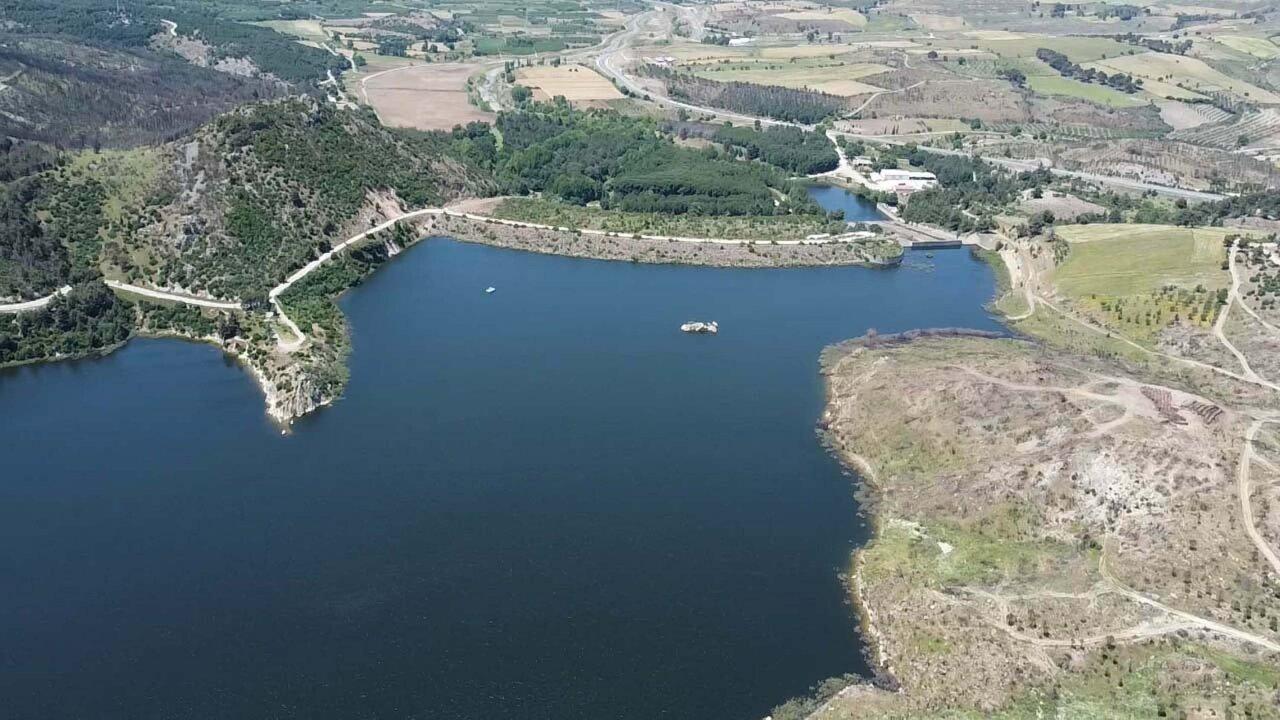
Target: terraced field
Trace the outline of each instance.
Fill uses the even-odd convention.
[[[1242,147],[1268,147],[1280,143],[1280,110],[1268,108],[1264,110],[1244,116],[1239,121],[1204,125],[1186,130],[1177,131],[1170,134],[1171,138],[1196,144],[1227,149]]]

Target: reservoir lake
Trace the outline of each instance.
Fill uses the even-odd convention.
[[[817,357],[824,346],[865,332],[948,326],[1000,329],[983,308],[994,290],[991,270],[966,252],[910,253],[901,267],[744,270],[642,265],[560,258],[431,239],[389,263],[342,300],[352,331],[351,381],[343,400],[301,420],[286,437],[265,416],[262,396],[250,376],[210,345],[138,339],[106,358],[0,370],[0,544],[0,690],[5,718],[268,718],[755,719],[828,676],[865,672],[855,615],[839,576],[870,531],[854,500],[854,483],[814,434],[824,401]],[[688,320],[718,320],[719,336],[688,336],[677,329]]]

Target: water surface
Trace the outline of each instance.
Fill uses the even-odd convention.
[[[826,211],[843,211],[845,220],[849,222],[863,222],[885,220],[884,215],[880,213],[874,202],[839,187],[821,184],[813,184],[808,186],[807,191],[810,197]]]
[[[247,374],[210,347],[171,341],[137,341],[103,360],[27,367],[0,373],[0,547],[0,694],[5,718],[635,718],[755,718],[827,676],[864,671],[855,620],[837,576],[865,536],[848,478],[819,445],[813,429],[823,402],[816,357],[824,345],[875,328],[883,333],[925,326],[995,327],[982,308],[993,288],[988,268],[961,251],[938,253],[933,268],[740,270],[637,265],[568,259],[432,240],[396,259],[343,301],[354,331],[350,386],[343,401],[304,420],[285,438],[265,419],[260,393]],[[719,320],[718,337],[682,335],[680,322]]]

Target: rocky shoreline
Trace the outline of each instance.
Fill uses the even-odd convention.
[[[863,241],[814,243],[785,245],[762,242],[748,243],[709,243],[655,240],[625,235],[597,235],[558,230],[514,226],[449,215],[429,218],[420,225],[429,233],[451,237],[460,241],[533,252],[580,258],[654,264],[673,264],[715,267],[763,268],[851,265],[874,267],[893,267],[902,261],[902,248],[889,238],[877,238]]]

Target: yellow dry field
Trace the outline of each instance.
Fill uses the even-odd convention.
[[[1143,90],[1147,93],[1161,99],[1200,101],[1209,99],[1208,97],[1171,84],[1144,78]]]
[[[964,133],[973,132],[968,123],[957,119],[905,117],[882,117],[847,121],[848,131],[865,135],[902,135],[943,132],[959,132]]]
[[[545,101],[557,96],[562,96],[571,102],[584,102],[620,99],[624,97],[611,82],[595,72],[583,66],[577,65],[563,65],[559,66],[538,66],[522,68],[517,71],[517,82],[532,89],[536,100]]]
[[[319,20],[274,20],[251,23],[252,24],[270,28],[280,33],[312,41],[323,41],[328,39],[328,35]]]
[[[714,4],[710,7],[717,13],[734,13],[747,11],[766,12],[772,12],[811,9],[815,7],[807,3],[771,3],[749,2],[723,2]]]
[[[837,56],[863,49],[866,45],[843,43],[832,43],[834,44],[800,45],[783,45],[757,48],[758,56],[767,59],[780,59],[825,57],[833,55]]]
[[[993,41],[1002,40],[1021,40],[1032,36],[1023,33],[1013,32],[1002,30],[976,30],[963,33],[966,37],[970,37],[981,40]]]
[[[627,16],[620,11],[608,10],[596,12],[600,16],[597,20],[599,23],[611,25],[624,25],[627,20]]]
[[[1144,86],[1149,79],[1172,85],[1181,85],[1194,92],[1209,93],[1217,91],[1226,92],[1263,104],[1280,104],[1280,96],[1247,83],[1230,77],[1218,71],[1196,58],[1152,52],[1104,59],[1088,63],[1087,67],[1097,68],[1109,73],[1121,72],[1144,78]]]
[[[1220,35],[1212,39],[1236,51],[1242,52],[1263,59],[1272,59],[1280,55],[1280,47],[1267,39],[1263,38],[1234,35]]]
[[[844,22],[854,27],[864,27],[867,23],[866,16],[854,10],[845,8],[828,10],[806,10],[781,13],[779,16],[787,19],[801,21],[818,21],[831,20]]]
[[[1173,15],[1199,15],[1223,17],[1228,17],[1234,15],[1235,11],[1231,9],[1191,5],[1166,5],[1161,8],[1165,13]]]
[[[861,81],[865,77],[877,75],[892,70],[887,66],[871,63],[853,63],[842,65],[815,66],[798,63],[769,64],[765,63],[738,63],[723,67],[712,64],[695,71],[698,76],[721,81],[737,81],[802,89],[806,88],[841,96],[853,96],[884,91],[883,88]]]
[[[883,48],[896,49],[919,48],[924,47],[914,41],[901,39],[897,40],[882,40],[870,41],[858,44],[856,48]]]
[[[362,98],[373,107],[384,124],[396,127],[406,127],[424,130],[448,130],[456,125],[476,121],[491,121],[495,116],[470,104],[466,87],[467,80],[471,75],[481,72],[489,66],[478,63],[430,63],[403,67],[367,76],[358,81]]]
[[[963,17],[931,14],[911,14],[910,18],[923,28],[932,31],[952,31],[963,30],[968,26]]]
[[[637,53],[641,56],[647,58],[662,57],[670,57],[680,61],[691,62],[724,59],[733,59],[745,57],[748,52],[744,49],[691,43],[662,46],[646,46]]]

